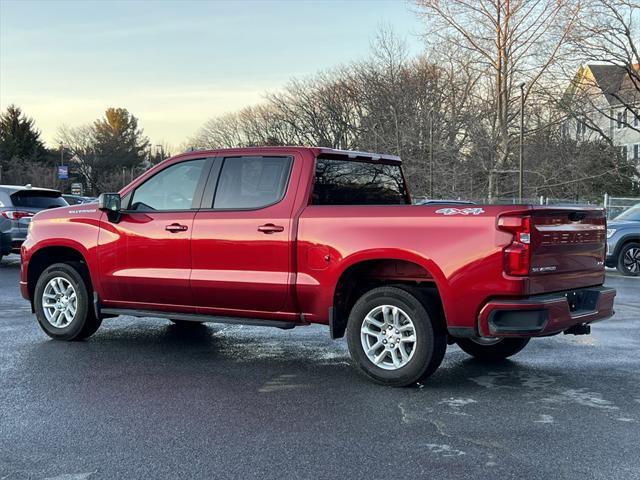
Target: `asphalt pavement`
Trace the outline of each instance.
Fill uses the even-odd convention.
[[[287,331],[267,328],[213,325],[180,328],[164,320],[123,317],[106,320],[100,330],[86,342],[69,343],[52,341],[42,332],[18,290],[19,259],[12,255],[0,263],[0,480],[35,479],[74,480],[160,478],[359,479],[408,478],[459,479],[640,479],[640,279],[608,274],[606,284],[618,289],[615,318],[592,326],[592,336],[558,336],[533,340],[525,350],[508,361],[486,365],[472,359],[455,346],[449,348],[442,367],[423,385],[402,390],[378,386],[361,377],[350,364],[345,340],[330,341],[327,329],[315,325]]]

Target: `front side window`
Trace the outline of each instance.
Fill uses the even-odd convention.
[[[205,159],[198,159],[171,165],[153,176],[134,191],[129,209],[135,211],[161,211],[188,210],[194,208],[193,202],[197,186],[205,163]]]
[[[277,203],[284,197],[292,161],[291,157],[255,157],[233,157],[225,158],[221,171],[216,190],[214,204],[214,209],[259,209]]]
[[[315,181],[313,193],[313,204],[318,205],[382,205],[407,204],[407,195],[400,165],[348,161],[318,158],[316,162]]]

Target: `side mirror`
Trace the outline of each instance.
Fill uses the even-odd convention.
[[[119,193],[101,193],[98,198],[98,208],[103,211],[106,211],[109,221],[116,223],[120,220],[121,208],[121,199]]]

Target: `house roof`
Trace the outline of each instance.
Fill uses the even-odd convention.
[[[609,104],[613,106],[623,103],[634,103],[640,100],[640,92],[638,92],[628,74],[625,66],[606,64],[588,64],[587,67],[590,71],[599,89],[603,94]],[[632,65],[635,69],[640,70],[640,65]]]

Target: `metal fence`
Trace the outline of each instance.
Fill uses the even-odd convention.
[[[608,219],[611,219],[630,208],[640,203],[640,198],[636,197],[615,197],[605,194],[603,204],[606,209]]]
[[[631,207],[640,204],[640,197],[616,197],[605,194],[602,199],[578,199],[554,198],[542,196],[530,198],[524,198],[521,203],[515,197],[501,198],[494,199],[490,203],[487,198],[474,198],[470,199],[464,198],[449,198],[446,200],[469,200],[479,204],[520,204],[518,203],[533,205],[589,205],[602,207],[606,208],[608,220],[614,218]],[[428,199],[422,196],[418,196],[413,198],[414,203],[420,203]]]
[[[445,200],[466,201],[471,201],[478,204],[517,205],[515,204],[534,205],[589,205],[602,206],[602,200],[586,199],[578,199],[554,198],[542,196],[537,197],[523,198],[521,202],[517,197],[504,197],[494,198],[490,202],[488,198],[481,198],[449,197]],[[417,204],[429,200],[426,196],[412,196],[413,203]]]

